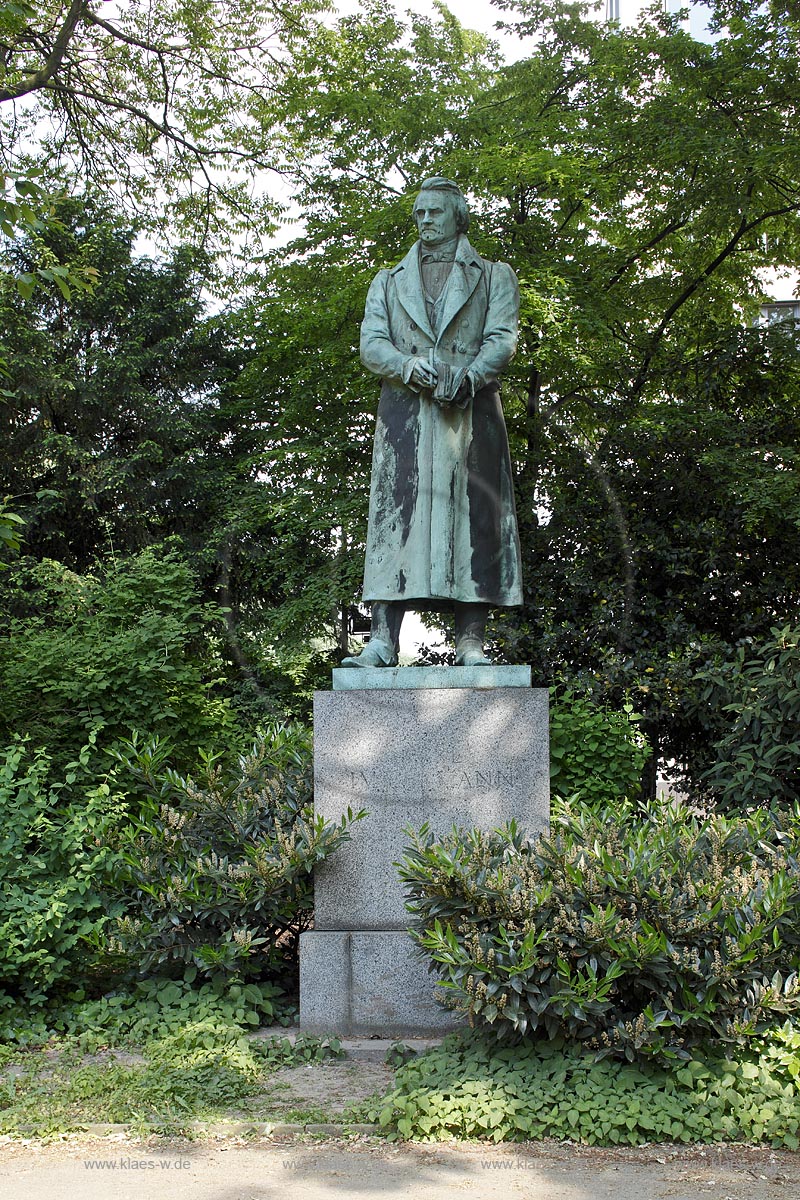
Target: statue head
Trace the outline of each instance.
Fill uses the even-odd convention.
[[[413,214],[421,239],[431,245],[448,240],[460,233],[466,233],[469,223],[469,215],[466,199],[457,184],[443,177],[435,176],[424,180],[414,204]]]

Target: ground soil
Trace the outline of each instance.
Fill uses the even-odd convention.
[[[352,1106],[375,1095],[384,1095],[393,1085],[394,1071],[382,1063],[347,1060],[280,1069],[270,1075],[268,1085],[264,1093],[255,1098],[258,1109],[270,1115],[285,1117],[287,1113],[306,1110],[319,1112],[321,1119],[337,1118]]]

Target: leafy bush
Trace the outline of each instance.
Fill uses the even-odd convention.
[[[169,747],[155,738],[144,743],[134,740],[116,754],[122,776],[133,780],[140,814],[123,834],[122,867],[111,884],[126,907],[109,949],[129,957],[143,971],[194,968],[205,975],[259,972],[275,966],[293,951],[299,932],[308,924],[313,906],[312,869],[349,837],[348,826],[355,818],[349,809],[338,826],[313,813],[310,733],[299,725],[274,726],[258,739],[249,754],[239,756],[234,769],[224,770],[216,758],[209,757],[199,781],[183,777],[168,766]]]
[[[787,1023],[745,1054],[731,1059],[718,1054],[694,1058],[674,1072],[650,1062],[636,1066],[603,1060],[561,1040],[501,1048],[476,1033],[450,1035],[440,1046],[410,1061],[397,1072],[395,1089],[365,1115],[378,1120],[392,1140],[401,1137],[428,1141],[458,1137],[498,1141],[555,1137],[591,1144],[635,1144],[658,1141],[763,1141],[797,1150],[800,1119],[800,1031]]]
[[[8,1006],[14,996],[23,997],[28,1004],[42,1003],[52,988],[73,978],[91,958],[87,943],[92,935],[99,936],[110,916],[108,902],[101,892],[103,879],[117,860],[106,844],[120,807],[106,784],[85,787],[73,802],[65,804],[62,794],[88,773],[92,745],[84,747],[78,760],[68,765],[65,776],[54,779],[51,762],[43,750],[32,752],[19,741],[5,750],[0,761],[0,872],[3,882],[3,898],[0,910],[0,1008]]]
[[[199,985],[192,980],[142,979],[135,983],[126,982],[96,998],[88,998],[83,986],[53,999],[34,1012],[22,1002],[8,1005],[0,1023],[0,1041],[13,1045],[32,1046],[45,1044],[54,1039],[63,1039],[89,1053],[104,1047],[138,1047],[156,1037],[176,1033],[190,1023],[198,1021],[254,1029],[266,1022],[285,1025],[291,1023],[293,1010],[287,1006],[281,988],[271,983],[237,982],[219,978]]]
[[[16,567],[11,582],[4,582],[3,606],[8,614],[0,644],[0,678],[4,699],[0,720],[0,738],[23,729],[34,745],[46,747],[53,760],[62,764],[75,757],[90,730],[102,730],[107,745],[137,729],[170,735],[181,765],[195,765],[198,746],[226,746],[238,731],[230,704],[214,692],[222,677],[222,662],[214,650],[214,632],[219,623],[218,610],[199,601],[197,581],[176,546],[152,547],[127,560],[105,562],[95,575],[78,576],[57,562],[25,560]]]
[[[587,695],[568,689],[558,695],[553,691],[550,714],[550,783],[553,797],[567,799],[578,796],[585,803],[603,807],[626,798],[634,799],[640,793],[642,772],[651,751],[638,726],[639,719],[628,702],[620,712],[599,704]]]
[[[452,1005],[469,1013],[471,1022],[494,1027],[500,1037],[542,1032],[582,1043],[599,1053],[632,1059],[688,1057],[689,1048],[707,1040],[735,1042],[752,1035],[800,1005],[797,970],[800,959],[800,893],[797,887],[800,814],[783,823],[763,811],[746,819],[700,818],[662,801],[635,821],[629,804],[616,813],[564,812],[550,835],[530,844],[513,825],[492,833],[456,831],[437,842],[424,826],[406,854],[400,873],[407,884],[415,936],[441,973]]]
[[[800,799],[800,628],[772,629],[770,640],[757,645],[750,643],[740,646],[733,661],[701,673],[698,677],[707,684],[702,700],[717,706],[730,715],[730,728],[714,747],[717,761],[705,776],[721,803],[730,807],[777,804],[790,805]]]
[[[142,1046],[156,1037],[177,1036],[189,1025],[200,1023],[240,1030],[257,1028],[265,1022],[278,1021],[280,1014],[281,989],[273,984],[225,982],[220,978],[198,986],[193,980],[144,979],[132,986],[122,987],[90,1001],[80,991],[67,1002],[56,1007],[49,1015],[49,1030],[73,1038],[82,1049],[94,1050],[99,1046]]]

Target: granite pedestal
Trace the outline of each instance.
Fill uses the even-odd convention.
[[[351,828],[351,840],[315,869],[315,927],[300,938],[300,1024],[305,1030],[353,1035],[420,1036],[443,1033],[461,1021],[435,1000],[435,979],[406,930],[410,919],[396,865],[409,841],[405,830],[427,823],[435,833],[447,833],[454,825],[490,829],[514,819],[531,834],[547,828],[549,816],[548,690],[530,688],[530,668],[445,668],[353,669],[334,672],[334,691],[314,695],[315,810],[335,822],[349,809],[369,812]],[[389,685],[391,674],[401,681]]]

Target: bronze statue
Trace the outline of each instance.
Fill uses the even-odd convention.
[[[374,444],[363,599],[373,604],[370,640],[359,655],[343,659],[343,667],[396,666],[401,622],[406,609],[454,609],[457,665],[490,665],[483,646],[486,618],[493,607],[522,604],[521,563],[507,434],[500,401],[498,377],[515,353],[520,296],[516,276],[508,264],[481,259],[466,238],[469,219],[466,200],[456,184],[440,176],[424,180],[413,211],[420,238],[397,266],[379,272],[369,290],[361,333],[361,361],[382,380]]]

